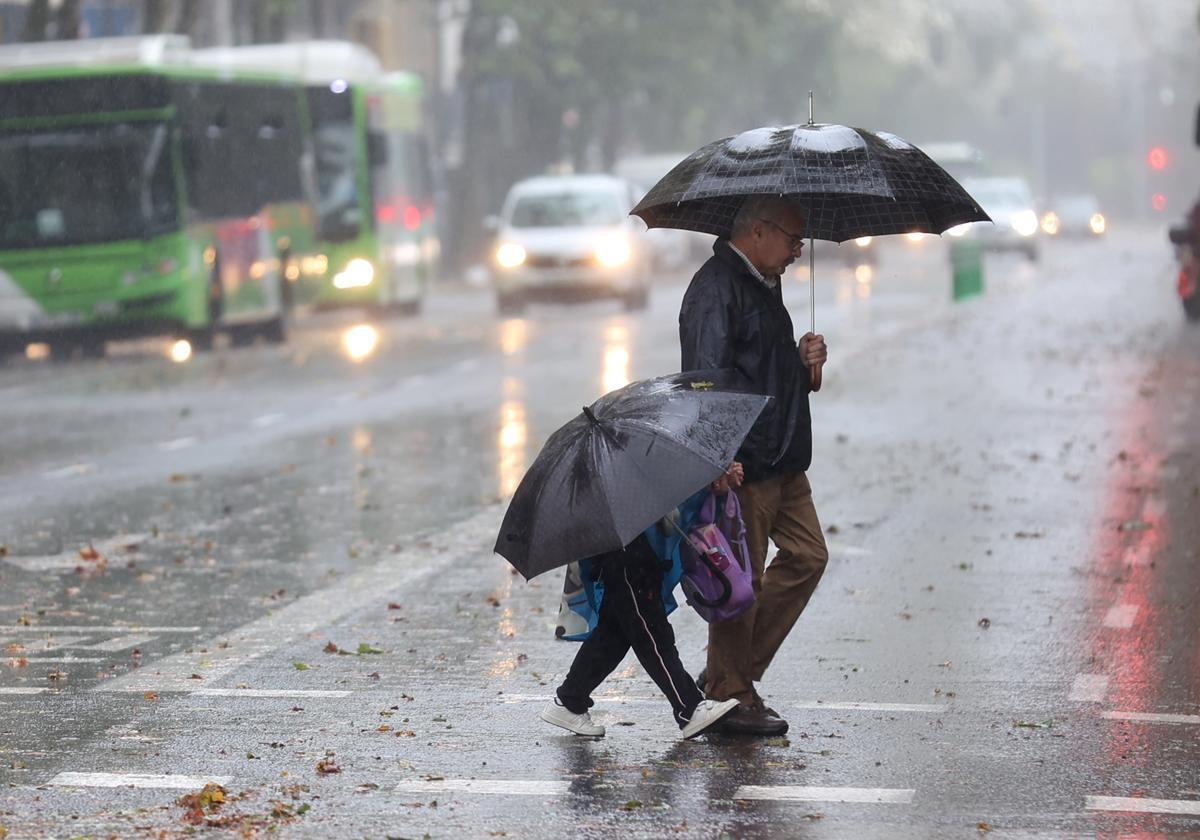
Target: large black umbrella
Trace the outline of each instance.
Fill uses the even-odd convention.
[[[806,237],[840,242],[859,237],[914,232],[940,233],[959,224],[991,220],[955,179],[912,144],[892,134],[839,125],[813,124],[758,128],[708,144],[679,163],[650,190],[632,211],[651,227],[680,228],[728,237],[736,213],[750,195],[776,195],[792,197],[806,212]]]
[[[518,487],[504,517],[495,549],[528,579],[559,566],[622,547],[696,491],[723,475],[769,397],[729,391],[730,372],[701,371],[643,380],[607,394],[551,435]]]

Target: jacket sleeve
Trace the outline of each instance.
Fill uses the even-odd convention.
[[[734,366],[733,328],[727,296],[718,288],[713,288],[713,284],[702,284],[688,289],[680,314],[681,371],[730,368]]]

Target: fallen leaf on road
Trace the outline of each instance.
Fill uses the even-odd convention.
[[[205,678],[204,677],[198,674],[193,673],[189,678],[189,679],[196,680],[202,680]]]
[[[330,654],[335,654],[339,653],[339,649],[337,645],[332,642],[328,642],[324,648],[323,647],[323,652]]]
[[[147,691],[143,693],[143,698],[148,701],[156,701],[158,698],[158,693],[151,691]]]
[[[977,623],[980,628],[986,629],[990,627],[991,622],[989,618],[984,617],[979,619]]]
[[[293,665],[294,669],[298,671],[304,671],[309,670],[309,666],[302,662],[294,662]]]
[[[199,792],[181,796],[175,803],[185,809],[183,820],[191,825],[198,825],[205,822],[206,815],[214,813],[226,802],[226,791],[222,786],[209,783]]]
[[[389,602],[387,606],[387,610],[397,610],[401,609],[401,605],[397,603],[393,602]]]
[[[320,759],[316,765],[316,770],[319,774],[324,775],[340,773],[342,769],[331,759]]]
[[[1053,725],[1053,719],[1040,722],[1022,721],[1013,721],[1013,727],[1036,729],[1050,729]]]
[[[978,831],[986,833],[991,831],[990,825],[986,822],[978,822],[976,827]]]
[[[374,647],[369,644],[364,642],[359,644],[357,650],[358,655],[384,654],[384,649]]]

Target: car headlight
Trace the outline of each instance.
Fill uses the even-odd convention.
[[[854,241],[857,246],[861,248],[865,248],[869,246],[873,239],[873,237],[869,236],[865,236],[861,237],[857,237]]]
[[[1103,234],[1106,230],[1107,225],[1105,217],[1100,213],[1095,213],[1090,217],[1089,226],[1092,232],[1098,235]]]
[[[595,248],[595,259],[602,266],[608,268],[616,268],[627,264],[632,256],[632,249],[628,240],[623,237],[612,237],[600,241]]]
[[[1039,221],[1036,213],[1033,210],[1027,209],[1019,212],[1012,218],[1011,225],[1016,232],[1021,236],[1026,237],[1031,236],[1036,233],[1039,227]]]
[[[495,256],[496,261],[499,266],[506,269],[512,269],[521,265],[526,261],[527,253],[524,247],[516,243],[510,242],[505,242],[500,245],[497,250]]]
[[[913,242],[919,242],[923,240],[926,235],[925,233],[917,231],[913,231],[906,234],[905,235],[907,239]]]
[[[1042,230],[1049,235],[1056,235],[1059,233],[1061,226],[1060,220],[1056,213],[1049,211],[1042,216],[1040,225]]]
[[[350,260],[345,269],[335,275],[333,282],[336,289],[345,289],[368,286],[373,282],[375,275],[375,268],[371,262],[363,258],[355,258]]]
[[[963,223],[950,228],[945,232],[952,237],[963,237],[968,231],[971,223]]]

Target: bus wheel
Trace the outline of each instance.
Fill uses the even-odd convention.
[[[276,344],[285,343],[287,336],[286,324],[284,316],[280,315],[265,323],[260,329],[260,333],[268,343]]]
[[[187,339],[195,352],[210,352],[214,349],[215,331],[215,327],[211,325],[204,327],[190,330],[187,335]]]

